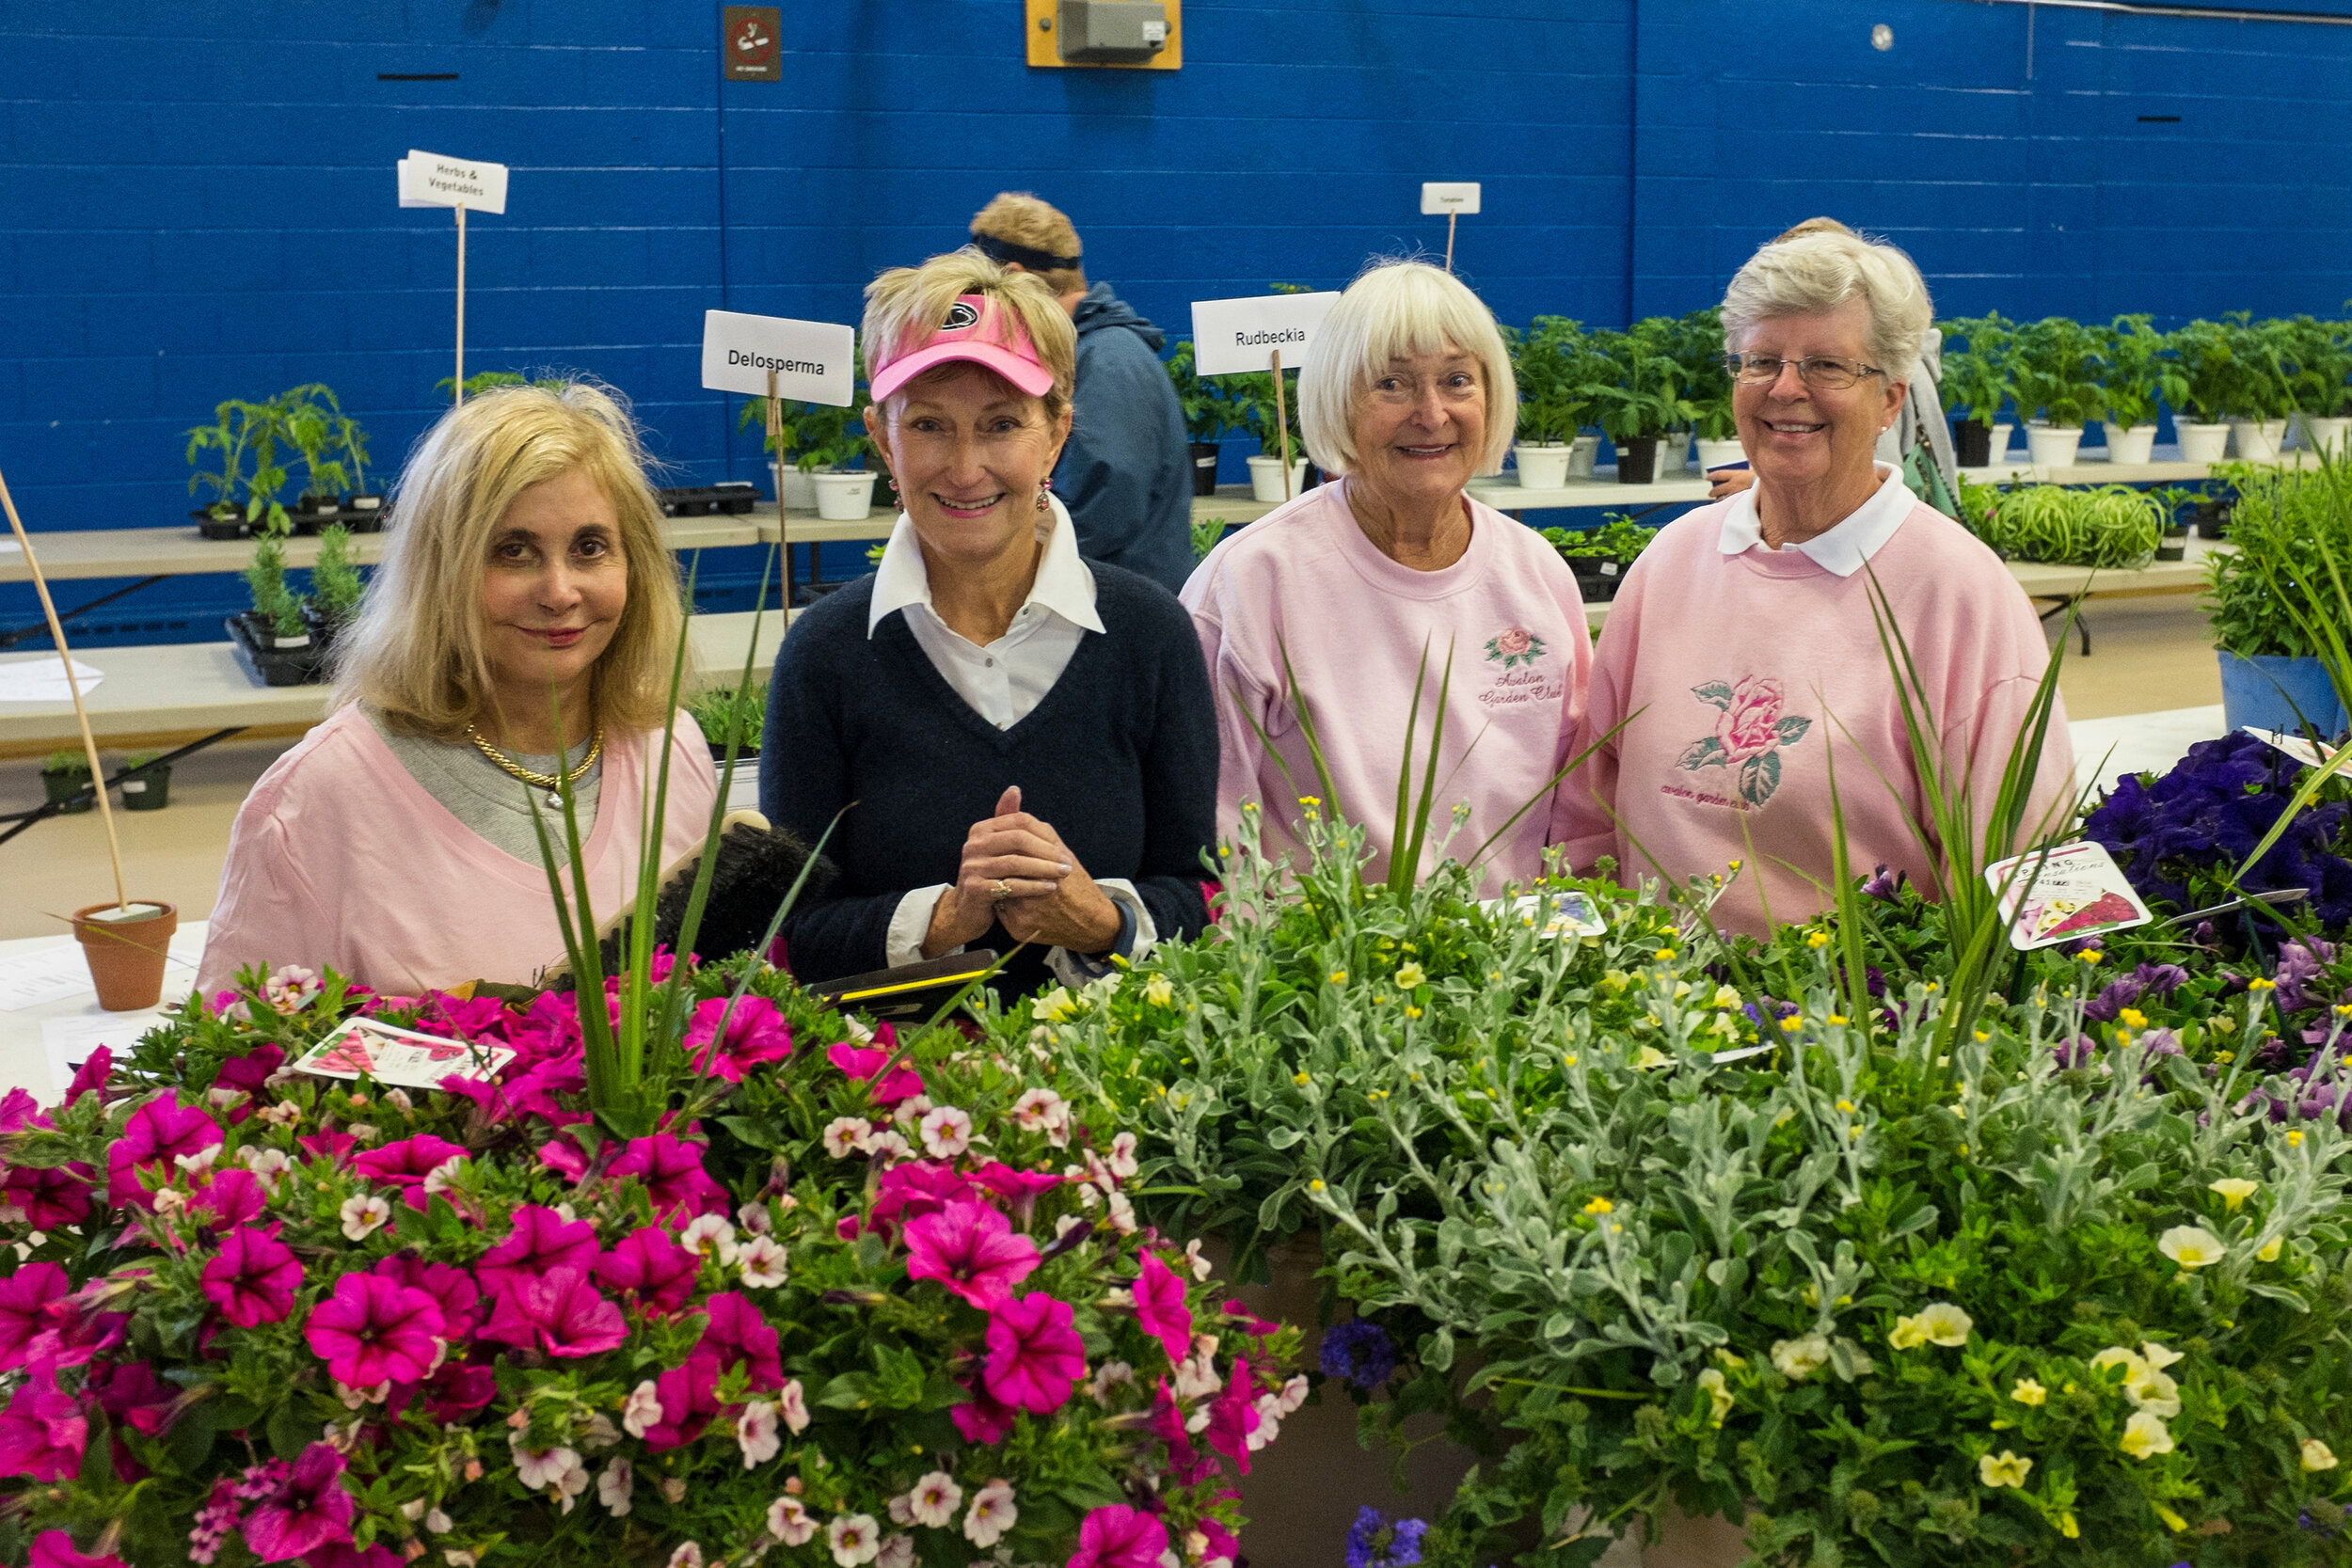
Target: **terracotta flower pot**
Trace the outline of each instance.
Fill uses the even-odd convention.
[[[177,927],[176,905],[133,901],[132,910],[153,909],[161,911],[151,917],[115,923],[95,917],[118,908],[110,902],[77,910],[72,917],[73,932],[83,946],[102,1009],[109,1011],[127,1011],[153,1007],[161,999],[168,945]]]

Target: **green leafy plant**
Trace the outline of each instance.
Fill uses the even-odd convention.
[[[47,754],[43,760],[40,770],[45,773],[61,776],[74,775],[86,778],[91,774],[86,752],[77,749],[62,749]]]
[[[2352,324],[2337,321],[2320,321],[2303,314],[2281,325],[2290,344],[2291,382],[2298,409],[2319,417],[2338,416],[2352,410]]]
[[[2160,402],[2180,409],[2187,400],[2188,385],[2176,361],[2169,357],[2169,342],[2165,335],[2153,331],[2150,314],[2118,315],[2107,328],[2096,329],[2098,350],[2106,368],[2105,399],[2108,422],[2125,429],[2154,424]]]
[[[243,574],[249,592],[254,618],[267,625],[275,636],[290,638],[304,635],[306,628],[301,616],[301,599],[288,588],[285,578],[285,528],[273,525],[256,536],[252,560]]]
[[[534,379],[519,372],[507,371],[484,371],[467,377],[464,386],[465,397],[472,398],[485,391],[499,388],[530,384],[551,389],[558,389],[569,384],[564,377],[543,377]],[[445,401],[449,400],[456,384],[454,376],[443,376],[435,383],[435,392]]]
[[[1217,379],[1198,375],[1195,343],[1188,338],[1178,340],[1165,366],[1177,394],[1189,440],[1201,444],[1216,444],[1225,433],[1241,431],[1235,411]]]
[[[1613,562],[1622,568],[1629,567],[1659,533],[1660,530],[1642,526],[1623,513],[1605,513],[1603,526],[1586,530],[1543,529],[1542,536],[1563,558],[1571,562]]]
[[[2223,330],[2231,343],[2238,372],[2233,413],[2256,420],[2281,418],[2295,411],[2299,400],[2289,364],[2298,346],[2294,323],[2275,320],[2254,322],[2248,310],[2226,313]]]
[[[1195,521],[1190,526],[1190,542],[1196,562],[1204,560],[1221,541],[1231,525],[1224,517],[1211,517]]]
[[[1979,318],[1955,317],[1946,323],[1940,388],[1944,407],[1990,427],[2010,394],[2010,367],[2016,345],[2016,325],[1994,312]]]
[[[2028,484],[2002,489],[1963,479],[1962,505],[1966,525],[2005,559],[2121,569],[2145,565],[2158,546],[2169,515],[2163,502],[2153,495],[2119,484],[2092,487]]]
[[[300,495],[306,499],[335,500],[355,483],[341,460],[327,455],[340,446],[338,421],[343,418],[333,390],[322,382],[294,387],[278,397],[287,439],[303,459],[305,475]]]
[[[764,686],[713,689],[695,694],[687,705],[707,742],[722,748],[733,744],[745,752],[759,752],[767,709],[767,693]]]
[[[1692,406],[1694,434],[1701,438],[1714,440],[1732,439],[1737,433],[1732,405],[1733,386],[1724,360],[1726,346],[1719,307],[1710,307],[1687,313],[1675,323],[1668,339],[1674,357],[1682,370],[1685,395]]]
[[[2101,417],[2105,409],[2104,372],[2100,337],[2077,322],[2062,317],[2049,317],[2020,329],[2010,365],[2010,388],[2021,415],[2042,415],[2054,426],[2077,427]]]
[[[352,557],[350,530],[340,524],[330,524],[320,531],[320,552],[310,575],[311,603],[321,616],[330,624],[346,624],[355,618],[364,591],[359,568]]]
[[[1673,322],[1666,318],[1647,318],[1625,332],[1605,330],[1592,335],[1598,357],[1596,369],[1608,379],[1589,385],[1588,392],[1601,408],[1599,424],[1613,442],[1662,437],[1668,431],[1684,428],[1695,421],[1697,411],[1685,395],[1687,372],[1672,352]]]
[[[1533,444],[1565,443],[1574,440],[1595,407],[1589,386],[1595,378],[1594,350],[1580,323],[1561,316],[1537,316],[1525,333],[1506,325],[1502,330],[1510,355],[1519,400],[1518,439]]]
[[[2199,318],[2169,334],[2169,342],[2186,385],[2184,402],[2175,405],[2178,412],[2204,423],[2221,422],[2239,410],[2237,388],[2244,375],[2232,339],[2221,324]]]
[[[781,419],[779,435],[766,432],[767,399],[758,396],[746,401],[739,416],[739,430],[758,427],[763,431],[763,450],[792,465],[802,473],[844,469],[853,460],[871,451],[871,444],[865,433],[864,413],[870,401],[865,383],[857,385],[855,402],[849,407],[779,400]]]
[[[196,471],[188,482],[191,495],[201,486],[212,489],[215,499],[206,509],[213,517],[226,520],[242,511],[249,523],[281,525],[286,517],[278,495],[287,483],[287,471],[278,459],[278,443],[285,436],[285,409],[278,399],[258,403],[230,399],[216,405],[215,423],[192,427],[187,433],[186,460],[193,466],[205,451],[218,452],[219,469]]]
[[[2334,624],[2341,608],[2334,583],[2343,563],[2352,562],[2352,471],[2338,460],[2324,458],[2319,467],[2308,470],[2233,463],[2221,471],[2238,495],[2231,520],[2230,549],[2206,555],[2207,586],[2202,603],[2217,646],[2241,657],[2318,657],[2328,651],[2323,628]]]

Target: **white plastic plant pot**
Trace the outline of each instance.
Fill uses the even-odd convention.
[[[2027,433],[2031,463],[2037,467],[2071,467],[2074,464],[2083,432],[2081,426],[2058,426],[2035,423],[2028,426]]]
[[[1998,466],[2007,462],[2010,439],[2015,427],[2013,422],[1996,422],[1991,428],[1988,446],[1991,466]]]
[[[2157,428],[2153,423],[2130,427],[2119,427],[2109,423],[2106,430],[2107,460],[2112,464],[2143,464],[2150,461]]]
[[[1306,459],[1302,457],[1292,460],[1289,494],[1285,496],[1280,458],[1274,456],[1252,455],[1247,459],[1254,499],[1261,503],[1279,504],[1303,493]]]
[[[819,473],[809,476],[815,483],[817,510],[820,518],[827,520],[850,521],[865,519],[870,514],[872,491],[879,475],[872,469],[848,472]]]
[[[804,512],[817,509],[818,502],[814,475],[787,465],[782,473],[782,505],[785,510]]]
[[[1594,477],[1600,439],[1597,435],[1580,435],[1569,444],[1570,453],[1566,473],[1568,479],[1591,481]]]
[[[1738,464],[1745,461],[1744,447],[1739,439],[1721,439],[1699,438],[1696,443],[1699,466],[1702,473],[1722,466]]]
[[[2187,463],[2208,464],[2222,461],[2233,428],[2228,423],[2201,423],[2176,420],[2175,425],[2181,451],[2181,460]]]
[[[2347,435],[2352,435],[2352,418],[2317,416],[2306,413],[2299,415],[2301,425],[2301,444],[2307,450],[2317,451],[2331,451],[2342,455],[2344,450]]]
[[[1565,483],[1572,450],[1570,443],[1535,443],[1518,442],[1514,447],[1519,486],[1526,489],[1552,489],[1561,487]]]
[[[2259,463],[2276,462],[2283,444],[2285,425],[2283,419],[2264,420],[2232,420],[2230,426],[2236,455],[2241,460]]]

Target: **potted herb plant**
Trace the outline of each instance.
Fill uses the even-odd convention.
[[[1684,372],[1665,340],[1672,324],[1653,317],[1627,332],[1605,331],[1594,335],[1610,379],[1588,388],[1601,409],[1600,424],[1618,451],[1617,478],[1621,483],[1649,483],[1656,473],[1659,443],[1669,430],[1690,424],[1696,412],[1682,392]]]
[[[1295,370],[1284,369],[1284,394],[1279,410],[1271,371],[1223,376],[1231,403],[1237,412],[1241,429],[1258,439],[1261,451],[1246,459],[1256,501],[1277,505],[1302,493],[1307,486],[1308,461],[1304,440],[1299,429]],[[1284,420],[1288,428],[1291,468],[1286,495],[1281,456]]]
[[[2124,485],[2085,486],[2026,484],[2002,490],[1987,485],[1964,483],[1963,504],[1966,525],[2005,559],[2114,569],[2137,569],[2153,559],[2161,542],[2166,511],[2155,497]]]
[[[1193,494],[1199,498],[1216,494],[1223,434],[1235,428],[1233,407],[1212,381],[1197,374],[1195,343],[1189,338],[1178,340],[1166,366],[1175,390],[1189,439],[1189,453],[1193,467]]]
[[[2239,372],[2231,425],[2236,456],[2248,462],[2275,463],[2283,445],[2288,416],[2296,411],[2298,400],[2288,363],[2296,349],[2293,324],[2275,320],[2253,322],[2249,311],[2242,310],[2226,314],[2224,331],[2229,336]]]
[[[93,809],[96,798],[90,787],[92,777],[86,753],[78,749],[62,749],[46,755],[40,770],[46,800],[58,806],[60,815],[80,814]]]
[[[734,745],[739,763],[756,763],[760,752],[768,698],[764,686],[742,689],[714,688],[693,696],[687,706],[703,734],[714,762],[724,764],[730,743]]]
[[[352,557],[350,530],[338,522],[327,526],[320,531],[320,552],[310,571],[310,594],[300,611],[312,639],[322,664],[330,657],[338,636],[356,618],[364,590],[360,570]]]
[[[275,398],[260,404],[230,399],[216,405],[215,423],[189,429],[185,459],[193,466],[203,451],[218,452],[219,469],[196,471],[188,481],[191,495],[202,486],[214,492],[213,502],[192,514],[203,537],[214,539],[244,538],[265,524],[277,524],[287,515],[277,496],[288,480],[286,469],[278,460],[278,444],[284,435],[284,409]]]
[[[1676,325],[1674,355],[1685,372],[1686,395],[1693,409],[1692,430],[1700,472],[1742,462],[1746,454],[1738,436],[1733,407],[1733,387],[1725,362],[1726,345],[1718,307],[1686,313]]]
[[[341,412],[331,388],[319,382],[292,388],[278,397],[286,439],[304,461],[304,479],[291,513],[296,532],[311,532],[341,511],[342,493],[353,482],[339,459],[329,455],[335,445],[334,418]]]
[[[2344,585],[2352,578],[2352,469],[2326,458],[2315,471],[2235,464],[2229,474],[2237,494],[2228,529],[2234,549],[2206,555],[2207,590],[2202,602],[2217,646],[2226,725],[2233,730],[2249,725],[2292,733],[2314,730],[2329,737],[2344,728],[2346,694],[2332,680],[2324,656],[2330,652],[2325,639],[2352,625],[2352,601]]]
[[[1589,398],[1580,372],[1586,351],[1581,324],[1562,316],[1538,316],[1526,332],[1504,328],[1520,402],[1514,451],[1519,486],[1532,489],[1558,489],[1567,479]]]
[[[1656,537],[1658,530],[1640,526],[1623,513],[1608,513],[1600,528],[1584,530],[1544,529],[1541,533],[1575,572],[1581,597],[1588,604],[1612,600],[1634,561]]]
[[[258,678],[267,686],[299,685],[316,678],[319,666],[317,652],[302,612],[302,602],[285,582],[284,541],[287,533],[283,526],[265,529],[256,539],[253,560],[244,573],[251,601],[251,610],[229,619],[226,624],[232,640]]]
[[[1994,422],[2010,393],[2010,361],[2014,349],[2016,325],[1994,311],[1981,318],[1954,318],[1945,324],[1940,388],[1946,410],[1963,416],[1952,420],[1957,466],[1965,468],[1979,468],[2005,458],[2010,426]]]
[[[337,405],[331,420],[334,445],[340,455],[338,460],[351,488],[343,509],[345,526],[354,531],[373,532],[382,530],[385,494],[367,489],[367,467],[370,457],[365,430]]]
[[[2184,401],[2175,404],[2175,427],[2184,462],[2209,464],[2223,460],[2231,430],[2228,421],[2236,399],[2236,386],[2243,373],[2230,336],[2219,323],[2200,319],[2189,322],[2168,336],[2185,385]]]
[[[124,761],[125,771],[119,784],[124,809],[132,811],[155,811],[167,807],[172,767],[159,760],[165,753],[149,751],[131,753]]]
[[[2195,515],[2196,503],[2202,499],[2200,491],[2183,486],[2167,486],[2152,493],[2162,514],[2159,542],[2154,558],[2158,562],[2180,562],[2185,559],[2187,542]]]
[[[2352,430],[2352,324],[2318,320],[2304,314],[2281,325],[2290,345],[2290,383],[2294,391],[2300,445],[2306,450],[2317,451],[2336,449]]]
[[[2068,467],[2074,464],[2085,422],[2100,418],[2105,407],[2099,339],[2079,323],[2066,317],[2050,317],[2024,327],[2018,334],[2011,373],[2011,389],[2020,414],[2040,420],[2027,425],[2030,458],[2035,467]]]
[[[2157,430],[2158,403],[2169,403],[2177,411],[2185,400],[2188,386],[2176,362],[2169,357],[2169,340],[2153,330],[2150,314],[2117,315],[2109,326],[2098,332],[2098,347],[2106,367],[2105,384],[2106,454],[2110,464],[2139,464],[2149,462]]]

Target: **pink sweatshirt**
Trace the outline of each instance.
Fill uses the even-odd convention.
[[[1415,678],[1426,646],[1428,668],[1414,739],[1413,793],[1420,796],[1439,678],[1451,649],[1454,662],[1437,795],[1422,869],[1448,857],[1466,861],[1523,805],[1535,801],[1487,858],[1486,889],[1538,874],[1549,815],[1549,780],[1568,759],[1592,663],[1591,641],[1572,572],[1538,533],[1483,502],[1467,499],[1472,529],[1464,557],[1444,570],[1422,573],[1389,559],[1363,535],[1347,506],[1345,480],[1311,490],[1225,540],[1195,572],[1181,595],[1198,628],[1217,706],[1221,752],[1218,801],[1219,838],[1231,837],[1244,800],[1258,800],[1265,816],[1261,839],[1274,851],[1294,847],[1295,796],[1319,794],[1317,776],[1284,681],[1284,650],[1307,700],[1343,809],[1378,850],[1366,874],[1386,875]],[[1441,848],[1456,801],[1470,805],[1469,822]],[[1270,736],[1291,781],[1252,728],[1251,720]]]
[[[266,769],[237,815],[198,981],[207,997],[233,983],[237,969],[258,962],[334,970],[379,991],[405,996],[478,978],[520,985],[564,958],[564,947],[544,869],[497,849],[464,825],[410,775],[358,707],[345,705]],[[646,778],[659,760],[660,736],[649,735],[608,740],[598,811],[583,849],[597,922],[607,921],[635,889]],[[690,715],[677,713],[661,855],[665,865],[698,846],[706,834],[717,785],[704,737]]]
[[[1926,689],[1950,770],[1964,769],[1979,818],[1988,809],[2048,657],[2044,634],[2030,601],[1992,551],[1954,521],[1914,502],[1860,569],[1841,578],[1795,547],[1774,550],[1760,543],[1726,556],[1721,543],[1736,498],[1691,513],[1668,525],[1629,573],[1599,637],[1582,745],[1633,714],[1625,730],[1561,786],[1553,832],[1579,870],[1613,854],[1621,882],[1664,875],[1677,881],[1743,866],[1713,911],[1723,928],[1765,936],[1772,924],[1804,921],[1829,906],[1834,859],[1828,766],[1832,750],[1851,867],[1860,876],[1884,863],[1933,892],[1932,867],[1908,825],[1930,823],[1892,674],[1870,611],[1873,576],[1886,598]],[[2061,702],[2053,714],[2023,838],[2072,784],[2072,742]]]

